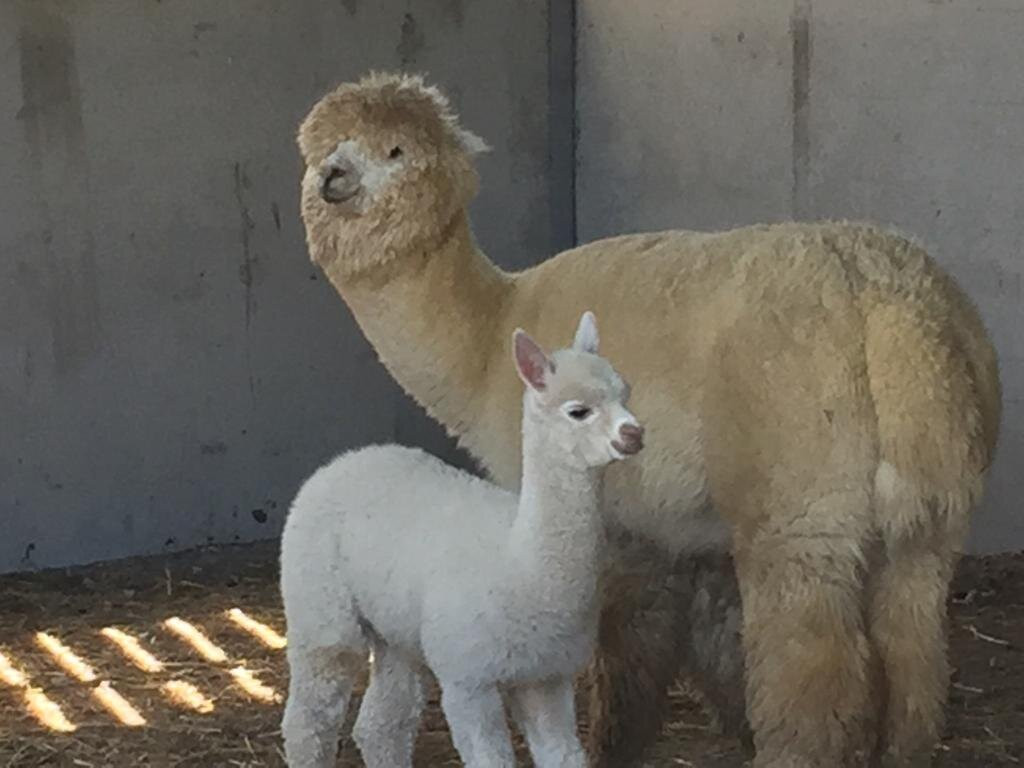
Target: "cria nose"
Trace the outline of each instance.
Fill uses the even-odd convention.
[[[644,429],[639,425],[626,423],[620,426],[619,431],[619,439],[617,447],[622,453],[629,454],[634,454],[640,451],[643,447],[643,441]]]

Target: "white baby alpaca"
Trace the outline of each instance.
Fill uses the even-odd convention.
[[[603,529],[598,506],[603,466],[641,450],[643,431],[625,405],[629,388],[606,360],[597,355],[598,336],[592,313],[582,316],[572,348],[548,355],[520,329],[512,336],[516,368],[526,387],[523,403],[523,480],[519,497],[417,450],[394,445],[371,447],[345,454],[317,471],[304,485],[293,503],[282,537],[281,584],[287,620],[290,687],[282,728],[290,768],[324,768],[334,765],[338,738],[355,677],[370,650],[373,654],[372,676],[355,724],[354,736],[368,768],[409,767],[423,701],[421,674],[424,665],[434,672],[442,688],[442,704],[456,748],[466,766],[496,768],[515,766],[500,693],[505,690],[538,768],[583,768],[586,759],[577,738],[572,682],[593,651],[598,613],[597,576]]]

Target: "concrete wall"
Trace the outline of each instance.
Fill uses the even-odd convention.
[[[549,121],[549,105],[569,105],[569,46],[548,43],[568,40],[568,28],[550,30],[547,3],[512,0],[290,0],[174,0],[6,0],[0,4],[0,295],[0,570],[47,566],[275,535],[297,486],[320,462],[344,448],[376,440],[416,441],[450,456],[441,432],[405,400],[372,355],[340,300],[308,262],[297,210],[299,163],[293,137],[299,119],[329,85],[376,67],[424,70],[448,88],[467,125],[488,139],[497,150],[481,160],[484,189],[474,211],[480,241],[505,266],[517,266],[566,245],[571,238],[571,125]]]
[[[670,227],[719,228],[757,221],[828,216],[866,217],[892,223],[922,236],[979,304],[1002,355],[1006,408],[1001,453],[972,543],[976,551],[1024,547],[1024,516],[1017,511],[1024,479],[1014,471],[1024,456],[1024,307],[1024,177],[1018,163],[1024,149],[1024,16],[1015,2],[794,0],[793,4],[719,0],[634,4],[605,0],[579,2],[577,79],[571,65],[572,4],[558,0],[291,0],[175,0],[8,0],[0,4],[0,264],[0,572],[276,535],[289,498],[316,464],[338,450],[374,440],[400,439],[455,457],[440,430],[409,404],[374,359],[342,303],[307,261],[296,203],[299,166],[292,136],[297,122],[326,87],[375,67],[425,70],[448,88],[467,125],[485,136],[497,150],[482,158],[483,192],[473,211],[481,244],[504,266],[523,266],[571,243],[576,216],[580,241],[625,231]],[[574,88],[579,134],[574,174],[572,146]]]
[[[1024,548],[1024,520],[1019,501],[1024,491],[1024,313],[1024,46],[1024,9],[1018,0],[858,0],[799,0],[769,4],[742,0],[695,0],[637,5],[613,0],[588,0],[579,4],[577,94],[579,135],[577,218],[581,242],[618,232],[677,227],[708,229],[791,218],[847,217],[875,219],[918,234],[977,302],[999,350],[1004,386],[1004,420],[1000,451],[985,506],[975,520],[971,546],[976,552]]]

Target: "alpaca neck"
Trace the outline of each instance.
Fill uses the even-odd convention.
[[[560,589],[578,592],[573,599],[576,603],[585,604],[591,601],[595,590],[597,562],[603,534],[599,505],[602,469],[581,467],[561,450],[547,442],[541,428],[531,429],[528,416],[524,419],[523,440],[523,475],[518,510],[510,535],[510,551],[516,567],[539,578],[538,590]]]
[[[477,400],[491,350],[508,342],[498,325],[514,280],[488,260],[477,248],[464,210],[459,213],[434,247],[414,253],[400,254],[382,274],[342,276],[327,268],[329,277],[352,311],[360,327],[391,374],[407,392],[452,433],[462,435],[475,420],[478,405]]]

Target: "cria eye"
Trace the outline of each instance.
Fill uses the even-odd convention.
[[[389,158],[396,159],[402,156],[403,152],[402,148],[400,146],[396,146],[389,152]]]
[[[576,406],[568,410],[568,414],[572,419],[580,421],[590,415],[591,409],[584,406]]]

